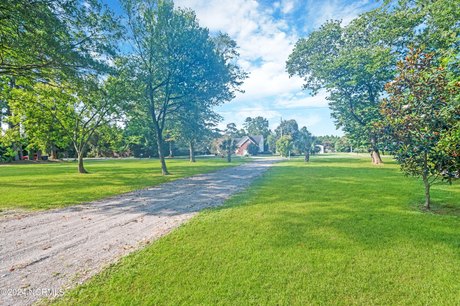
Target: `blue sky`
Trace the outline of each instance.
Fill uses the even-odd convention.
[[[262,116],[268,119],[272,129],[276,127],[281,119],[295,119],[302,126],[306,126],[314,135],[324,135],[328,134],[343,135],[341,131],[336,129],[327,104],[327,93],[321,91],[314,97],[301,89],[302,80],[298,78],[290,78],[285,71],[285,63],[297,40],[305,36],[329,19],[341,19],[345,25],[361,13],[372,9],[379,5],[378,0],[274,0],[175,0],[176,6],[193,9],[196,13],[201,25],[209,28],[211,32],[223,31],[227,33],[237,42],[241,56],[238,63],[250,74],[243,87],[246,93],[237,95],[236,99],[216,109],[225,119],[221,126],[234,121],[240,128],[246,117]],[[116,0],[105,0],[111,7],[119,12],[119,8]]]

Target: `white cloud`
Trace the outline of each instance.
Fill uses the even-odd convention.
[[[271,110],[266,110],[265,108],[261,107],[251,107],[249,108],[244,108],[239,110],[236,114],[237,118],[242,118],[243,120],[248,117],[254,117],[261,116],[268,119],[279,118],[281,117],[281,113],[277,111]]]
[[[240,127],[246,117],[263,116],[270,120],[271,127],[277,126],[282,115],[284,119],[296,119],[300,126],[313,127],[320,132],[325,124],[327,130],[334,124],[324,115],[312,114],[307,108],[312,107],[327,107],[326,93],[322,91],[314,97],[309,97],[302,89],[303,80],[297,77],[290,78],[285,70],[285,64],[298,38],[295,29],[302,28],[305,24],[308,33],[312,28],[317,27],[329,19],[343,19],[344,24],[348,23],[367,7],[371,0],[360,0],[351,4],[347,4],[342,0],[308,1],[286,0],[277,0],[267,7],[255,0],[234,0],[230,1],[212,0],[175,0],[176,6],[193,9],[196,13],[201,25],[209,28],[211,32],[221,31],[227,33],[238,43],[240,55],[239,65],[250,74],[243,86],[245,94],[238,94],[235,100],[218,109],[224,117],[226,122],[234,122]],[[299,11],[306,9],[299,19],[292,19]],[[284,18],[274,18],[275,12],[283,14]],[[300,109],[294,116],[288,116],[295,110]],[[288,21],[297,23],[288,25]]]
[[[283,117],[282,119],[284,120],[288,120],[293,119],[298,123],[299,129],[305,126],[310,130],[313,128],[318,127],[319,124],[323,122],[322,117],[317,114],[304,115],[298,114],[300,115],[291,115],[287,118]],[[270,124],[270,129],[274,130],[279,126],[281,118],[281,116],[276,116],[278,117],[273,118],[273,120],[269,120]]]
[[[292,120],[293,119],[295,119],[297,122],[300,128],[304,126],[305,126],[309,129],[316,126],[317,125],[322,121],[320,116],[319,116],[315,114],[311,114],[313,115],[303,116],[293,116]]]
[[[321,2],[317,1],[309,1],[307,5],[307,15],[309,20],[311,20],[313,27],[317,28],[324,23],[329,20],[342,20],[342,25],[347,25],[362,12],[369,9],[369,6],[372,5],[372,2],[377,3],[378,1],[363,0],[357,1],[351,3],[338,0],[326,0]]]
[[[282,107],[287,109],[292,108],[303,108],[307,109],[309,107],[328,107],[328,103],[327,99],[328,95],[324,89],[319,92],[314,96],[308,96],[303,93],[292,94],[280,96],[275,103],[278,107]]]
[[[245,94],[238,95],[237,101],[245,101],[268,97],[294,91],[300,91],[302,83],[299,78],[290,79],[285,71],[285,63],[298,37],[287,33],[288,25],[282,20],[275,20],[268,12],[263,10],[255,0],[245,0],[223,1],[213,0],[209,1],[203,0],[179,0],[175,3],[181,7],[188,7],[194,9],[201,25],[208,27],[212,31],[222,31],[227,33],[235,39],[239,47],[239,51],[241,55],[240,64],[250,75],[243,86]],[[294,2],[290,0],[278,3],[283,11],[293,10]]]
[[[285,14],[291,13],[293,10],[295,6],[295,2],[292,0],[285,0],[287,1],[283,1],[282,8],[282,12]]]
[[[253,68],[251,72],[250,78],[246,80],[243,86],[245,93],[239,96],[239,101],[249,101],[266,97],[271,97],[281,95],[292,92],[298,92],[301,90],[302,82],[300,78],[294,78],[290,79],[288,75],[284,71],[284,67],[278,63],[274,62],[267,62],[257,68]]]
[[[244,120],[248,117],[254,117],[261,116],[269,120],[270,123],[278,123],[274,125],[277,126],[282,115],[279,111],[273,110],[268,109],[262,105],[256,105],[245,107],[240,107],[236,112],[222,111],[221,110],[220,114],[226,117],[226,122],[220,123],[219,128],[224,128],[228,122],[232,122],[236,124],[238,128],[242,128]]]

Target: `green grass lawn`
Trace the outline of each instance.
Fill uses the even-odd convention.
[[[73,162],[62,162],[39,164],[8,164],[0,165],[0,211],[12,209],[46,209],[62,207],[94,200],[162,183],[183,177],[215,170],[229,166],[223,158],[199,158],[196,163],[191,163],[185,159],[167,159],[167,164],[172,175],[166,177],[161,175],[160,165],[159,161],[154,159],[92,160],[85,161],[85,166],[90,173],[83,175],[77,173],[77,164]],[[244,159],[237,158],[229,165],[233,166],[242,163]]]
[[[384,167],[371,166],[368,159],[314,158],[310,164],[293,161],[278,164],[256,183],[251,191],[232,198],[223,208],[208,210],[167,236],[146,248],[127,257],[59,300],[58,304],[127,305],[180,304],[283,305],[296,304],[329,305],[370,304],[391,305],[460,305],[460,218],[457,213],[460,206],[460,184],[433,187],[433,197],[438,213],[424,212],[420,209],[423,198],[422,184],[416,180],[402,176],[395,165],[387,163]]]

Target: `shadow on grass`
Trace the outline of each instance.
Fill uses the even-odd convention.
[[[403,212],[342,211],[338,214],[335,208],[329,210],[301,212],[290,211],[280,212],[277,217],[272,220],[272,230],[274,234],[271,242],[272,246],[284,248],[306,243],[312,248],[322,249],[327,248],[344,248],[357,247],[367,249],[373,249],[386,248],[398,245],[415,243],[423,247],[430,246],[434,248],[439,244],[443,244],[454,250],[460,251],[460,234],[451,228],[458,224],[458,220],[448,220],[444,223],[440,223],[439,220],[417,214],[410,214]],[[455,253],[460,257],[460,252]]]
[[[254,163],[254,166],[246,167],[212,167],[202,166],[196,168],[202,172],[188,179],[182,180],[175,179],[194,173],[186,170],[178,176],[165,176],[157,175],[154,186],[150,187],[145,184],[144,177],[133,179],[131,175],[125,177],[114,173],[110,179],[106,178],[99,180],[91,179],[90,185],[86,182],[82,184],[91,174],[82,176],[76,175],[68,178],[64,181],[50,181],[34,185],[13,183],[7,183],[2,186],[8,189],[34,193],[34,202],[50,201],[52,190],[56,191],[57,198],[62,197],[62,193],[58,191],[66,189],[68,198],[63,199],[56,205],[48,204],[49,208],[86,201],[91,197],[92,202],[86,205],[77,205],[62,209],[69,212],[91,209],[96,213],[109,215],[120,214],[171,216],[197,212],[209,207],[213,207],[221,204],[236,191],[240,191],[245,188],[254,175],[258,175],[259,171],[264,170],[266,166]],[[20,207],[34,209],[33,205],[24,204]],[[37,192],[41,189],[49,190],[49,192],[40,194]],[[118,191],[116,195],[112,195],[114,189]],[[76,186],[69,189],[72,185]]]
[[[433,211],[425,212],[420,207],[424,196],[421,182],[415,179],[404,177],[396,168],[361,168],[356,171],[331,164],[326,167],[319,167],[312,164],[303,166],[291,162],[279,164],[255,184],[256,188],[247,195],[238,195],[227,205],[217,209],[224,210],[228,208],[245,209],[256,206],[262,209],[270,210],[271,219],[269,231],[273,233],[270,244],[278,248],[291,247],[306,244],[317,249],[330,248],[342,248],[353,247],[377,249],[405,243],[410,244],[414,242],[424,247],[443,244],[454,250],[460,255],[460,234],[454,229],[459,227],[460,191],[457,185],[447,189],[433,187]],[[272,181],[278,182],[275,187]]]
[[[33,209],[45,209],[79,204],[90,201],[99,199],[116,194],[120,194],[172,181],[180,178],[202,173],[206,173],[241,164],[241,160],[231,164],[214,158],[204,158],[193,164],[183,160],[169,160],[168,165],[172,175],[162,177],[158,160],[90,160],[85,162],[85,166],[90,173],[84,175],[77,173],[77,164],[73,162],[65,162],[57,164],[49,164],[15,165],[3,168],[0,174],[0,193],[5,195],[0,201],[0,208],[5,209],[14,209],[18,208]]]

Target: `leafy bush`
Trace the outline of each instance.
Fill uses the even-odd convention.
[[[289,153],[292,149],[292,140],[291,136],[287,135],[286,136],[279,137],[281,138],[276,142],[276,147],[277,151],[281,156],[286,157],[290,154]]]
[[[258,154],[259,152],[259,147],[253,143],[250,143],[247,148],[247,151],[249,155],[254,156]]]
[[[13,149],[8,147],[3,147],[5,146],[0,145],[0,162],[9,162],[13,160],[15,155],[15,153]]]

